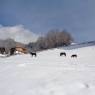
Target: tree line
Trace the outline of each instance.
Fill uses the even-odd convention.
[[[57,30],[53,30],[49,31],[45,36],[40,36],[37,41],[33,43],[29,43],[28,46],[29,47],[33,48],[31,49],[37,51],[38,51],[47,49],[59,47],[63,46],[67,46],[71,44],[73,40],[73,38],[70,33],[64,30],[61,31]]]

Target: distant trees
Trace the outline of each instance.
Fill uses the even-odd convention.
[[[67,32],[63,30],[63,31],[56,30],[52,30],[50,31],[43,37],[39,37],[36,43],[31,43],[32,49],[35,50],[42,50],[46,49],[53,48],[61,46],[65,46],[70,45],[73,40],[73,38],[70,33]]]
[[[71,34],[67,32],[63,30],[64,31],[55,30],[51,30],[53,31],[48,32],[46,36],[47,41],[48,39],[48,45],[49,43],[53,46],[51,47],[56,47],[65,45],[69,45],[73,40],[72,36],[70,35]]]

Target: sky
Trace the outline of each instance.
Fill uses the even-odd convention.
[[[26,29],[32,33],[36,34],[37,35],[41,35],[45,34],[49,31],[53,29],[57,29],[64,30],[68,31],[74,38],[76,42],[80,42],[89,41],[95,40],[95,0],[0,0],[0,24],[3,28],[10,27],[15,27],[20,28],[16,26],[23,26],[25,30]],[[6,35],[5,31],[4,34]],[[23,32],[22,30],[21,32]]]

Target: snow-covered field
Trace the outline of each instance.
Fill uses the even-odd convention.
[[[0,57],[0,95],[95,95],[95,46],[88,46],[90,47],[86,47],[70,50],[58,49],[54,49],[41,52],[37,53],[37,57],[32,57],[32,56],[28,54],[24,55],[17,55],[9,57]],[[63,52],[64,50],[67,54],[67,56],[66,57],[62,56],[60,56],[60,52]],[[76,58],[71,58],[72,53],[73,54],[77,54],[79,56]]]

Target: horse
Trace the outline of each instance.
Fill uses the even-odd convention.
[[[36,57],[37,56],[36,52],[30,52],[31,55]]]
[[[71,55],[71,58],[75,58],[73,57],[77,58],[77,56],[78,55],[75,54]]]
[[[66,53],[65,52],[61,52],[60,55],[60,56],[64,56],[62,55],[66,56]]]

